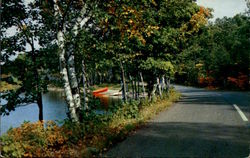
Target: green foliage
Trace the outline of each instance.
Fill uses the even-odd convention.
[[[172,0],[164,1],[152,1],[150,0],[131,2],[124,0],[121,1],[110,1],[103,3],[99,3],[95,1],[87,3],[92,10],[90,19],[94,22],[92,27],[85,26],[87,27],[82,30],[77,43],[78,48],[79,62],[83,58],[86,62],[88,69],[88,73],[92,76],[99,76],[103,77],[108,76],[108,71],[112,69],[114,76],[120,73],[119,70],[119,64],[122,60],[126,74],[128,74],[135,78],[139,71],[144,73],[147,84],[151,85],[155,83],[155,79],[151,79],[164,75],[169,79],[175,71],[173,66],[174,62],[174,56],[182,51],[184,45],[184,41],[189,39],[192,35],[197,33],[202,26],[206,23],[206,19],[210,16],[209,11],[204,8],[200,8],[194,1],[176,1]],[[157,76],[151,77],[152,73]]]
[[[249,70],[249,37],[249,29],[245,29],[250,27],[249,16],[241,14],[243,15],[237,15],[233,18],[229,18],[217,19],[214,24],[211,24],[203,28],[199,36],[194,36],[189,44],[190,46],[186,49],[179,55],[180,63],[178,67],[179,72],[186,72],[189,76],[185,79],[190,83],[198,85],[199,79],[206,80],[206,78],[213,78],[214,82],[206,86],[217,86],[221,87],[226,88],[231,84],[230,78],[234,78],[240,82],[234,82],[235,86],[241,89],[247,89],[248,87],[247,83],[248,81],[239,76],[247,75]],[[197,64],[203,64],[200,68]],[[239,86],[243,84],[246,86]]]
[[[159,60],[154,60],[154,59],[150,57],[151,58],[149,58],[145,61],[141,63],[140,68],[144,70],[152,72],[153,70],[153,74],[157,76],[158,75],[167,74],[167,76],[172,76],[174,73],[174,68],[172,64],[171,63],[171,62],[158,59]]]
[[[115,116],[116,117],[118,117],[126,119],[130,119],[137,118],[139,113],[139,106],[138,108],[139,102],[137,101],[132,101],[129,103],[125,104],[116,111]]]
[[[47,38],[45,31],[44,26],[39,17],[40,13],[37,8],[37,6],[32,3],[28,5],[25,5],[24,2],[19,2],[11,0],[9,1],[3,1],[3,19],[2,24],[0,30],[3,43],[1,51],[5,52],[3,56],[4,66],[3,73],[7,74],[10,73],[20,82],[17,89],[10,91],[5,91],[5,95],[0,96],[8,102],[4,106],[3,104],[1,111],[8,114],[10,110],[14,110],[17,105],[23,104],[38,103],[41,107],[42,97],[41,99],[42,93],[47,93],[48,77],[49,73],[54,71],[53,67],[58,64],[57,60],[51,59],[54,57],[58,57],[56,53],[51,53],[50,50],[54,50],[54,48],[51,44],[49,48],[36,48],[37,43],[41,46],[43,46],[44,39]],[[13,31],[13,35],[8,35],[7,30],[12,28]],[[13,55],[15,55],[18,57],[13,60]]]

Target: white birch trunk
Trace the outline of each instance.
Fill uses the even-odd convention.
[[[66,100],[68,106],[70,118],[75,122],[79,122],[79,118],[77,114],[76,108],[72,92],[69,79],[68,77],[68,73],[66,61],[65,56],[65,40],[63,32],[65,29],[65,24],[58,24],[62,26],[62,28],[59,28],[58,32],[57,33],[57,41],[59,49],[59,53],[60,69],[60,73],[62,77],[63,81]],[[54,0],[55,17],[63,18],[61,13],[58,5],[57,4],[57,0]],[[57,20],[59,21],[61,20]]]
[[[145,93],[146,95],[145,90],[145,89],[143,77],[141,72],[140,71],[140,76],[142,84],[143,93],[143,97],[145,97]]]
[[[78,122],[79,120],[79,119],[76,113],[76,110],[74,101],[71,89],[68,77],[68,73],[66,64],[65,55],[65,50],[64,39],[62,30],[59,30],[57,34],[58,45],[59,47],[59,53],[60,69],[60,73],[62,76],[63,80],[64,88],[66,99],[66,101],[68,105],[70,117],[71,117],[72,121]]]
[[[162,75],[161,82],[162,91],[165,91],[166,87],[165,77],[163,76]]]
[[[88,101],[87,94],[87,89],[86,91],[87,87],[86,81],[86,77],[85,64],[83,59],[82,61],[82,72],[83,76],[82,74],[83,84],[83,103],[85,111],[87,108],[88,110],[88,106],[87,101]]]
[[[160,97],[162,97],[162,94],[160,80],[158,76],[156,80],[157,80],[157,87]]]
[[[74,55],[74,51],[70,52],[70,51],[67,52],[68,58],[68,62],[67,60],[68,68],[68,74],[71,88],[73,95],[74,102],[77,109],[82,109],[81,105],[81,101],[79,88],[77,79],[76,74],[75,66]],[[89,18],[85,18],[84,20],[83,15],[85,14],[86,10],[86,6],[83,6],[82,10],[81,10],[80,14],[77,19],[75,25],[73,27],[73,31],[75,38],[78,35],[79,31],[80,28],[86,23]],[[84,98],[85,100],[85,97]]]
[[[70,83],[71,88],[74,101],[75,105],[77,109],[81,109],[81,101],[78,87],[78,83],[76,75],[75,66],[74,59],[74,55],[69,53],[68,51],[67,55],[68,53],[68,62],[67,60],[68,68],[68,75]]]

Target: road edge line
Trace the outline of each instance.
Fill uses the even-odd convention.
[[[235,104],[233,104],[233,105],[241,117],[244,122],[247,122],[248,120],[248,119],[238,106]]]

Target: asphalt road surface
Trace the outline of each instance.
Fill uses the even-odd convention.
[[[250,92],[244,92],[211,91],[204,89],[181,86],[176,85],[175,88],[182,93],[181,100],[167,110],[161,113],[144,127],[113,148],[107,153],[107,157],[202,157],[245,158],[249,156],[250,152]]]

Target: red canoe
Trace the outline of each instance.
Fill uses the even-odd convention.
[[[108,91],[108,87],[107,87],[93,91],[93,95],[94,95],[104,92]]]

